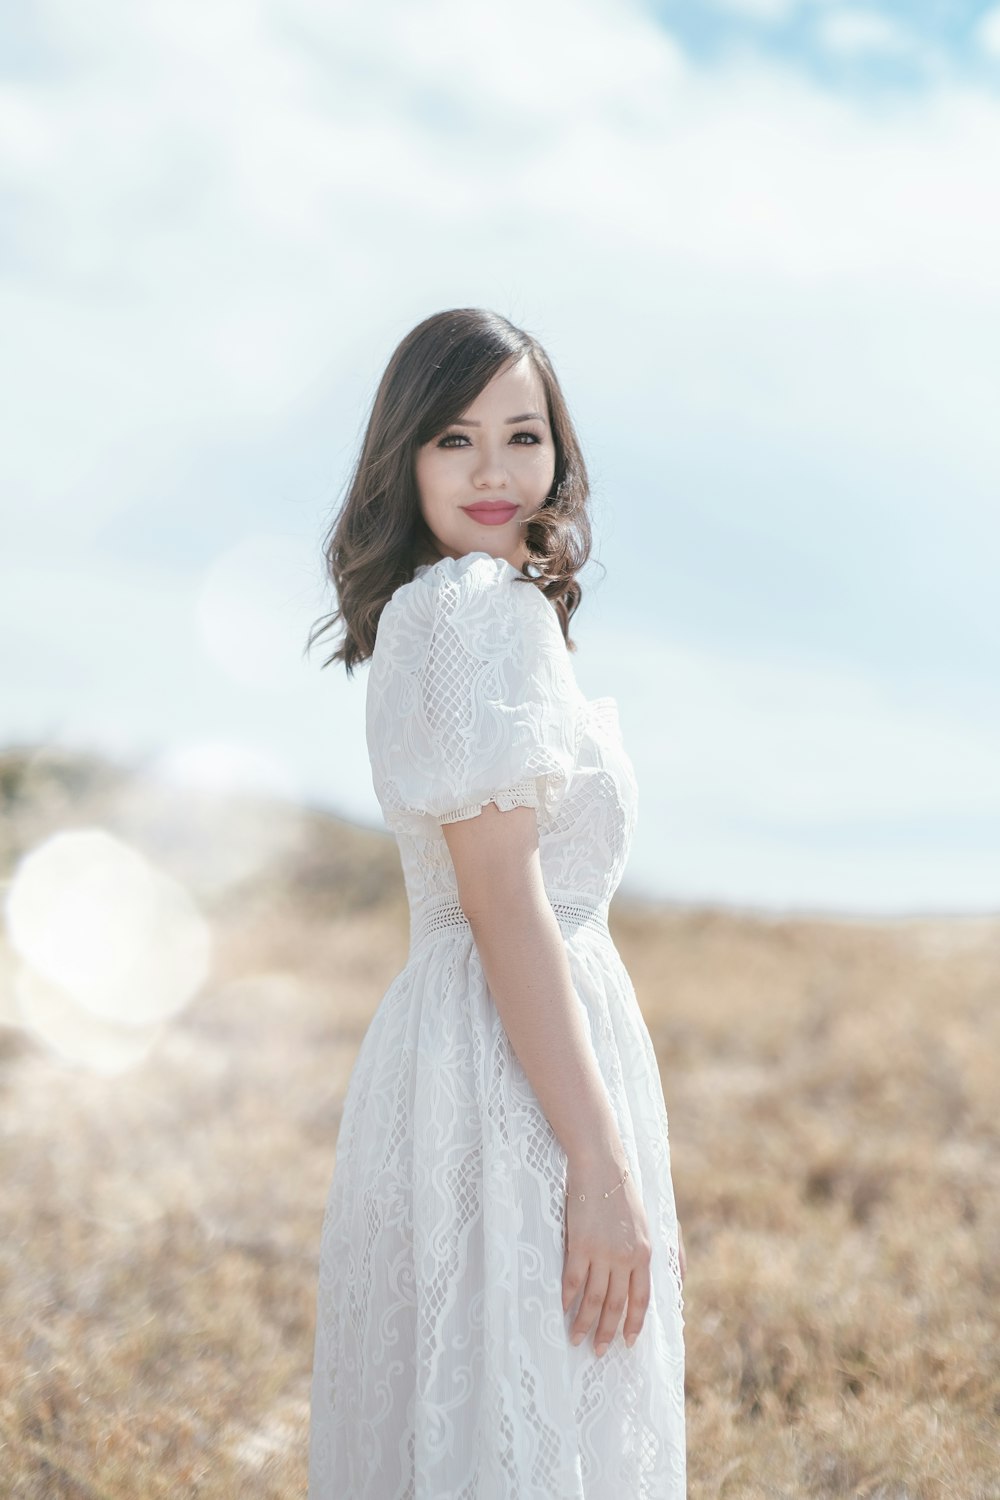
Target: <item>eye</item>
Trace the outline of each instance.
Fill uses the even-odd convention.
[[[511,442],[519,438],[526,438],[530,440],[527,445],[537,445],[541,440],[537,433],[528,430],[519,430],[511,436]],[[468,440],[465,433],[451,433],[442,438],[438,444],[439,448],[452,446],[455,441],[460,440],[464,442]]]

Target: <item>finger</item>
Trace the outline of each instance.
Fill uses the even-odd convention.
[[[631,1347],[642,1328],[651,1295],[651,1284],[649,1262],[635,1266],[630,1276],[627,1308],[623,1331],[626,1346]]]
[[[570,1341],[577,1346],[584,1338],[599,1316],[606,1297],[610,1275],[610,1269],[606,1264],[602,1266],[591,1262],[590,1272],[579,1308],[570,1329]]]
[[[590,1268],[590,1263],[588,1259],[570,1255],[566,1259],[564,1267],[562,1282],[562,1302],[565,1314],[578,1295],[586,1285]]]
[[[628,1298],[630,1278],[628,1271],[623,1269],[613,1269],[610,1276],[608,1288],[594,1339],[595,1351],[598,1356],[603,1355],[616,1333]]]

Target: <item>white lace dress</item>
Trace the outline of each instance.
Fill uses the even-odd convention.
[[[421,567],[383,608],[367,685],[367,735],[375,790],[401,854],[411,919],[409,958],[382,998],[361,1043],[346,1092],[321,1241],[309,1456],[309,1500],[680,1500],[686,1494],[683,1315],[667,1117],[656,1057],[633,987],[607,926],[608,903],[623,874],[636,816],[637,790],[612,699],[581,696],[553,606],[505,560],[476,552]],[[652,1239],[651,1298],[642,1330],[630,1350],[618,1330],[604,1356],[595,1355],[593,1328],[577,1347],[567,1337],[578,1302],[562,1313],[566,1157],[507,1038],[461,907],[441,823],[473,816],[491,799],[501,807],[536,806],[543,880],[565,939],[575,989],[645,1207]]]

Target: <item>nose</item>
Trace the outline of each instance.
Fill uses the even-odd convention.
[[[484,444],[479,451],[479,457],[474,469],[473,482],[478,487],[491,489],[503,487],[508,480],[508,471],[501,449],[493,449],[489,444]]]

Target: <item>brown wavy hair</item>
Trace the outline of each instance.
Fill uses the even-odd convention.
[[[414,463],[417,449],[462,415],[498,371],[525,355],[530,357],[544,387],[555,450],[555,469],[551,491],[524,529],[528,557],[521,575],[542,591],[556,609],[568,650],[576,651],[568,626],[584,592],[575,575],[589,558],[592,538],[587,504],[590,490],[586,467],[568,409],[551,362],[537,338],[492,311],[468,308],[436,313],[417,325],[397,346],[381,379],[345,500],[323,540],[327,575],[336,593],[339,607],[313,624],[304,650],[343,621],[345,633],[337,649],[321,665],[343,662],[348,675],[372,654],[381,610],[396,589],[411,579],[418,564],[437,561],[440,552],[421,512]]]

